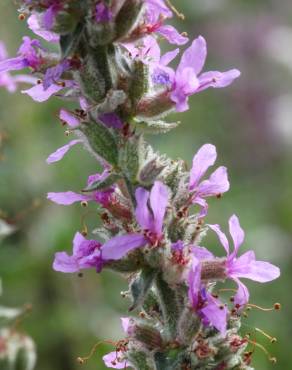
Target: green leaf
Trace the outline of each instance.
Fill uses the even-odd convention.
[[[66,58],[67,57],[74,52],[79,43],[80,40],[83,33],[84,28],[84,24],[80,21],[73,32],[65,35],[61,35],[60,40],[60,46],[61,50],[62,58]]]
[[[116,17],[116,23],[115,21],[116,29],[116,40],[126,37],[132,30],[134,26],[138,23],[140,18],[143,14],[144,6],[144,1],[138,0],[126,0],[123,5]]]
[[[153,269],[149,268],[144,268],[132,283],[130,287],[131,292],[132,296],[133,302],[130,308],[129,307],[129,311],[131,311],[142,305],[148,293],[152,286],[152,284],[157,274],[157,271]]]
[[[108,128],[96,122],[91,121],[89,122],[85,122],[81,124],[80,130],[84,133],[88,140],[88,142],[92,150],[99,156],[104,159],[109,163],[114,166],[118,166],[118,149],[116,141],[113,135]]]

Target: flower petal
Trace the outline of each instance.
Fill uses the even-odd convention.
[[[58,149],[47,158],[47,163],[50,164],[61,160],[71,147],[77,144],[82,143],[82,140],[78,139],[70,141],[68,144],[64,145],[66,146],[61,147]]]
[[[73,240],[73,255],[78,255],[80,250],[80,247],[82,243],[87,241],[87,240],[80,232],[76,232],[76,233]]]
[[[232,263],[228,271],[231,277],[246,278],[255,281],[263,283],[271,281],[279,277],[280,275],[280,269],[272,264],[264,261],[256,261],[255,256],[253,251],[248,251],[237,259],[237,260]]]
[[[188,286],[189,286],[188,290],[188,294],[189,300],[195,309],[198,303],[198,295],[200,290],[201,284],[201,264],[199,260],[197,258],[193,257],[192,259],[192,263],[190,271],[188,277]]]
[[[42,29],[37,15],[36,14],[32,14],[27,20],[28,26],[35,34],[41,37],[47,41],[52,43],[56,43],[59,42],[60,36],[57,34],[53,32],[46,30]]]
[[[204,175],[210,166],[211,166],[215,163],[217,156],[216,148],[214,145],[210,144],[205,144],[200,148],[196,154],[193,159],[192,166],[192,168],[190,172],[190,177],[189,186],[190,190],[192,190],[198,186],[200,180]]]
[[[169,43],[178,45],[182,45],[186,44],[189,40],[188,38],[180,34],[173,26],[169,25],[164,25],[160,27],[159,27],[156,32],[163,36]]]
[[[217,299],[213,298],[211,294],[207,293],[207,298],[208,302],[207,306],[202,309],[201,311],[208,320],[212,326],[214,326],[221,334],[224,338],[226,336],[227,322],[227,315],[228,311],[226,307],[224,305],[222,308],[222,303]]]
[[[30,96],[34,101],[39,102],[43,102],[49,99],[50,97],[64,88],[62,85],[52,84],[46,89],[45,90],[43,84],[38,84],[27,90],[22,90],[21,92]]]
[[[212,224],[214,225],[209,224],[206,226],[209,226],[217,235],[219,239],[227,254],[228,257],[230,252],[229,244],[228,240],[226,236],[221,230],[220,226],[217,224]]]
[[[123,122],[120,118],[116,113],[104,113],[100,115],[99,116],[100,121],[108,127],[111,128],[119,129],[123,128]]]
[[[70,256],[65,252],[59,252],[55,253],[55,258],[53,264],[53,269],[56,271],[67,273],[71,273],[78,272],[79,270],[79,266],[77,261],[75,257],[74,256]]]
[[[236,69],[234,69],[224,72],[212,71],[206,72],[200,75],[199,77],[200,87],[198,88],[198,92],[202,91],[210,87],[217,88],[222,88],[230,85],[234,80],[240,76],[240,72]]]
[[[76,202],[88,201],[92,200],[92,197],[85,195],[69,191],[67,192],[51,192],[47,194],[47,199],[48,199],[57,204],[64,205],[70,205]]]
[[[195,74],[198,75],[201,71],[205,63],[206,58],[207,54],[207,47],[205,39],[201,36],[198,37],[198,38],[194,40],[191,46],[187,49],[185,51],[183,54],[177,70],[178,73],[181,73],[184,69],[189,67],[192,68]]]
[[[103,356],[103,360],[106,366],[110,368],[121,369],[126,369],[130,366],[131,366],[130,362],[126,359],[124,359],[123,354],[119,351],[113,351]]]
[[[247,287],[237,278],[234,278],[233,276],[233,280],[237,283],[238,287],[238,289],[236,294],[234,297],[234,301],[235,305],[243,306],[247,304],[249,300],[249,292]]]
[[[160,59],[160,64],[164,65],[162,66],[167,66],[179,53],[179,48],[176,49],[168,52],[166,52]]]
[[[80,125],[80,120],[74,115],[68,111],[64,109],[61,109],[59,115],[60,120],[65,123],[72,128],[75,128]]]
[[[192,198],[192,203],[194,204],[198,204],[201,208],[199,215],[199,218],[202,218],[206,216],[208,212],[208,204],[206,200],[202,198],[196,196]]]
[[[168,189],[163,183],[159,181],[155,181],[150,193],[150,203],[154,218],[154,223],[152,226],[152,231],[153,231],[158,234],[161,234],[165,214],[167,205],[168,205],[169,195]]]
[[[244,240],[245,235],[243,230],[240,225],[238,217],[236,215],[232,215],[229,220],[229,231],[231,236],[233,240],[234,246],[234,251],[231,255],[230,258],[234,258],[237,254],[239,248],[242,244]]]
[[[153,219],[148,207],[148,201],[150,193],[146,190],[145,189],[140,187],[136,189],[135,195],[137,203],[137,206],[135,211],[135,215],[138,222],[141,227],[145,230],[150,230],[152,226],[153,220]]]
[[[111,239],[103,245],[101,249],[102,251],[102,256],[103,260],[118,260],[125,256],[128,252],[139,247],[141,247],[147,244],[147,240],[145,238],[142,234],[125,234],[127,235],[117,236]]]
[[[196,246],[191,247],[191,249],[192,254],[198,259],[201,260],[214,259],[214,255],[207,249],[204,247]]]
[[[20,70],[29,66],[25,58],[21,57],[15,57],[17,58],[12,58],[0,61],[0,73],[11,71]]]
[[[216,196],[221,194],[224,193],[229,190],[230,186],[228,179],[227,168],[223,166],[221,166],[212,173],[208,180],[203,181],[198,187],[198,193],[201,197]]]

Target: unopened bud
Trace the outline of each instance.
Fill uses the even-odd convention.
[[[139,178],[139,182],[140,182],[145,185],[149,185],[153,183],[164,168],[165,167],[156,160],[158,159],[154,159],[144,165],[140,171],[138,176]]]

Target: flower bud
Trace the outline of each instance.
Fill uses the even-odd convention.
[[[153,158],[155,159],[151,160],[142,167],[140,171],[138,176],[139,180],[140,183],[147,186],[151,185],[157,178],[157,177],[162,171],[165,167],[164,165],[158,162],[157,158]]]
[[[116,40],[122,39],[129,35],[131,32],[139,22],[143,14],[144,6],[144,1],[140,0],[126,0],[123,5],[116,17]]]

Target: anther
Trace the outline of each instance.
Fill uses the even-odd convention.
[[[37,84],[41,84],[42,82],[41,78],[40,80],[39,78],[37,81]]]
[[[70,130],[66,130],[64,133],[66,137],[67,136],[68,137],[71,133],[71,131]]]
[[[83,273],[81,272],[79,272],[78,275],[79,278],[82,278],[83,277]]]
[[[85,360],[80,357],[79,357],[76,359],[79,364],[84,364],[85,362]]]
[[[25,18],[25,14],[21,13],[20,15],[19,13],[18,19],[21,21],[25,20],[26,16]]]
[[[84,200],[81,202],[81,206],[85,208],[86,207],[88,207],[88,202]]]
[[[275,303],[274,306],[275,311],[276,310],[280,310],[281,308],[281,304],[279,303]]]

